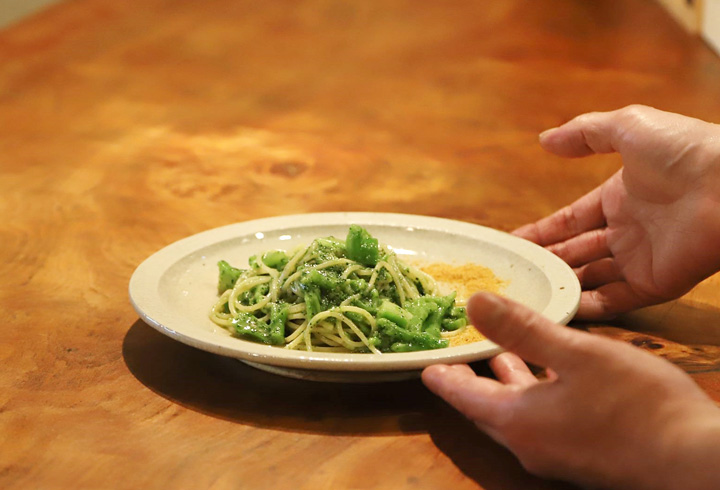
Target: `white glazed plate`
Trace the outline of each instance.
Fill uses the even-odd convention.
[[[317,237],[334,236],[344,238],[351,223],[363,226],[382,243],[391,246],[401,258],[420,262],[457,264],[476,263],[490,268],[498,278],[507,282],[503,295],[526,305],[557,323],[567,324],[577,311],[581,290],[576,275],[566,263],[540,246],[501,231],[464,222],[424,216],[380,213],[318,213],[276,217],[244,222],[209,230],[178,241],[153,254],[135,270],[129,285],[130,300],[142,319],[160,332],[188,345],[217,354],[236,358],[254,367],[285,376],[320,381],[353,382],[387,381],[417,377],[422,368],[435,363],[464,363],[489,358],[502,350],[489,340],[443,349],[408,353],[362,354],[321,353],[290,350],[238,339],[209,319],[208,313],[217,299],[217,263],[221,258],[238,267],[245,267],[250,256],[272,249],[291,249],[299,245],[307,245]]]

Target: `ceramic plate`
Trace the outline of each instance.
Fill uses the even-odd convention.
[[[477,263],[490,268],[498,278],[507,283],[501,294],[529,306],[556,323],[566,324],[578,309],[581,289],[576,276],[568,265],[552,253],[530,242],[500,231],[464,222],[424,216],[378,213],[318,213],[269,218],[233,224],[194,235],[169,245],[146,259],[135,271],[130,281],[129,292],[133,306],[144,321],[162,333],[185,344],[217,354],[236,358],[255,367],[286,376],[320,381],[365,382],[394,380],[417,376],[422,368],[435,363],[462,363],[485,359],[501,351],[489,340],[431,351],[379,354],[347,354],[294,351],[237,339],[210,321],[207,315],[217,298],[217,262],[222,259],[243,268],[250,256],[271,249],[291,249],[299,245],[307,245],[315,238],[333,235],[344,239],[350,224],[360,224],[382,243],[391,246],[404,261],[457,264]]]

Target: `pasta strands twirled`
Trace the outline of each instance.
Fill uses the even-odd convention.
[[[220,262],[219,298],[210,311],[212,321],[242,338],[293,349],[327,352],[368,352],[376,354],[443,347],[448,344],[444,337],[466,325],[465,311],[454,304],[454,294],[446,297],[437,296],[438,288],[432,277],[414,267],[402,263],[390,248],[382,246],[363,229],[352,225],[346,241],[331,237],[315,239],[308,247],[300,247],[288,254],[282,251],[271,251],[250,258],[248,270],[237,269],[224,262]]]

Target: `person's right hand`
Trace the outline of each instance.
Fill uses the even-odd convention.
[[[544,132],[540,138],[541,147],[563,157],[581,157],[597,153],[619,152],[625,166],[605,183],[571,205],[536,223],[519,228],[514,233],[548,248],[574,267],[584,290],[577,319],[598,319],[680,297],[703,279],[720,270],[720,126],[643,106],[630,106],[613,112],[584,114],[557,128]]]
[[[508,351],[493,358],[489,363],[498,380],[477,376],[468,365],[432,365],[423,370],[422,378],[427,387],[464,414],[482,430],[514,453],[526,469],[543,477],[558,478],[594,488],[667,489],[720,489],[720,408],[682,370],[662,359],[625,343],[558,325],[525,306],[489,293],[478,293],[468,301],[468,316],[479,331]],[[547,380],[537,380],[521,359],[548,368]]]

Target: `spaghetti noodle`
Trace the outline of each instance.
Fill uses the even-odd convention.
[[[435,279],[420,270],[399,260],[391,248],[380,244],[363,228],[352,224],[345,241],[332,237],[318,238],[309,245],[290,252],[275,250],[251,257],[248,269],[238,269],[221,260],[218,264],[220,270],[218,288],[220,296],[210,313],[211,320],[243,339],[300,350],[330,352],[402,352],[442,348],[448,345],[448,337],[467,326],[466,309],[455,304],[455,293],[440,297]]]

